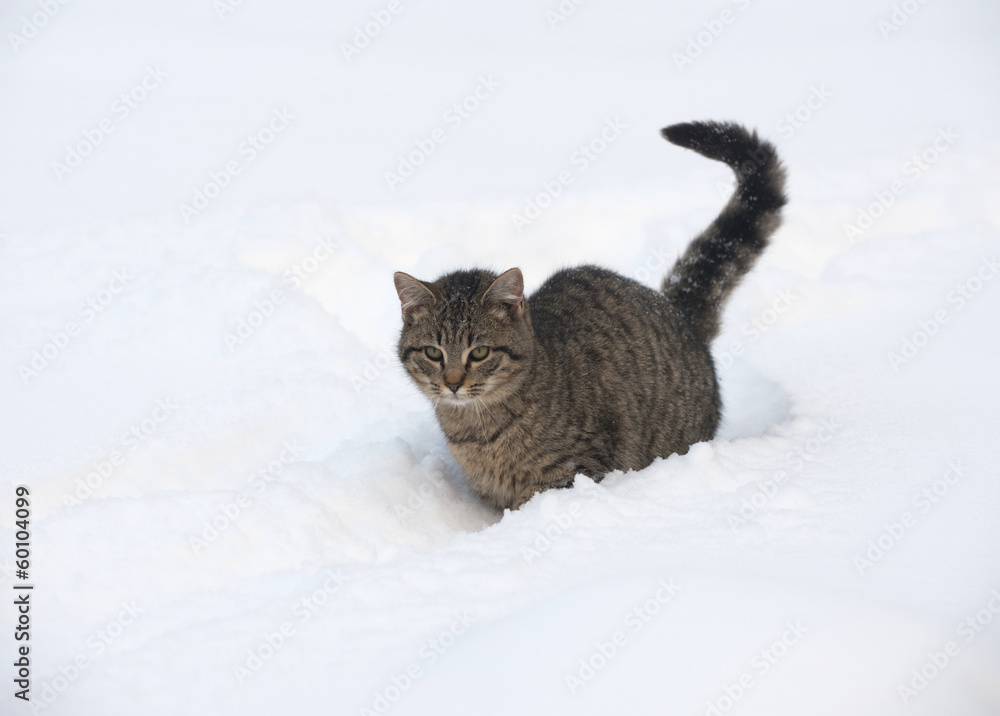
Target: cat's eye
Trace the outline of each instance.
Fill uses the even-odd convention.
[[[470,351],[470,358],[473,360],[480,361],[484,359],[488,356],[490,352],[490,348],[486,346],[479,346]]]
[[[432,361],[441,361],[443,354],[439,348],[431,346],[427,346],[424,350],[425,355]]]

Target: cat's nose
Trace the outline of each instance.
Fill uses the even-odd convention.
[[[463,382],[464,376],[461,372],[455,371],[448,371],[444,377],[444,383],[453,393],[457,393]]]

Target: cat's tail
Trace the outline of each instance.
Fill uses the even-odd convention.
[[[662,291],[687,317],[701,339],[707,343],[717,335],[725,300],[767,246],[769,237],[780,225],[780,209],[787,202],[784,192],[785,174],[773,145],[736,123],[695,122],[672,125],[663,129],[662,134],[668,141],[724,163],[734,170],[737,180],[735,192],[716,219],[692,242],[663,281]]]

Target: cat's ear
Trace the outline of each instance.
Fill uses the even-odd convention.
[[[435,296],[426,285],[406,273],[396,272],[394,276],[394,283],[399,297],[404,318],[413,317],[415,313],[422,309],[429,309],[435,302]]]
[[[524,306],[523,288],[524,286],[522,272],[517,268],[512,268],[497,277],[484,294],[483,299],[484,304],[492,303],[501,305],[508,309],[512,314],[519,315],[523,312]]]

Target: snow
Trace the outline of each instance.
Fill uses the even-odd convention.
[[[442,0],[342,3],[185,2],[156,7],[104,0],[82,4],[15,1],[3,6],[0,228],[0,406],[0,588],[14,592],[14,485],[31,487],[31,707],[14,698],[14,599],[4,597],[4,713],[99,714],[607,714],[1000,714],[1000,435],[996,416],[1000,253],[997,6],[974,2],[791,3],[516,2],[487,5]],[[516,513],[499,514],[477,502],[450,454],[430,409],[393,358],[400,322],[392,271],[428,278],[458,267],[522,268],[530,291],[561,266],[595,262],[652,284],[721,206],[731,179],[726,168],[662,142],[658,127],[690,119],[738,119],[775,141],[789,170],[791,203],[773,245],[731,299],[715,352],[727,408],[719,437],[642,470],[539,495]],[[434,150],[398,185],[385,177],[430,140]],[[511,218],[544,193],[558,197],[520,232]],[[89,134],[101,139],[71,172],[53,167]],[[357,54],[343,52],[374,14],[386,23]],[[611,121],[625,127],[590,158],[580,153]],[[700,35],[706,44],[681,70],[676,60]],[[202,210],[194,201],[213,181],[221,186]],[[880,214],[855,234],[860,211]]]

